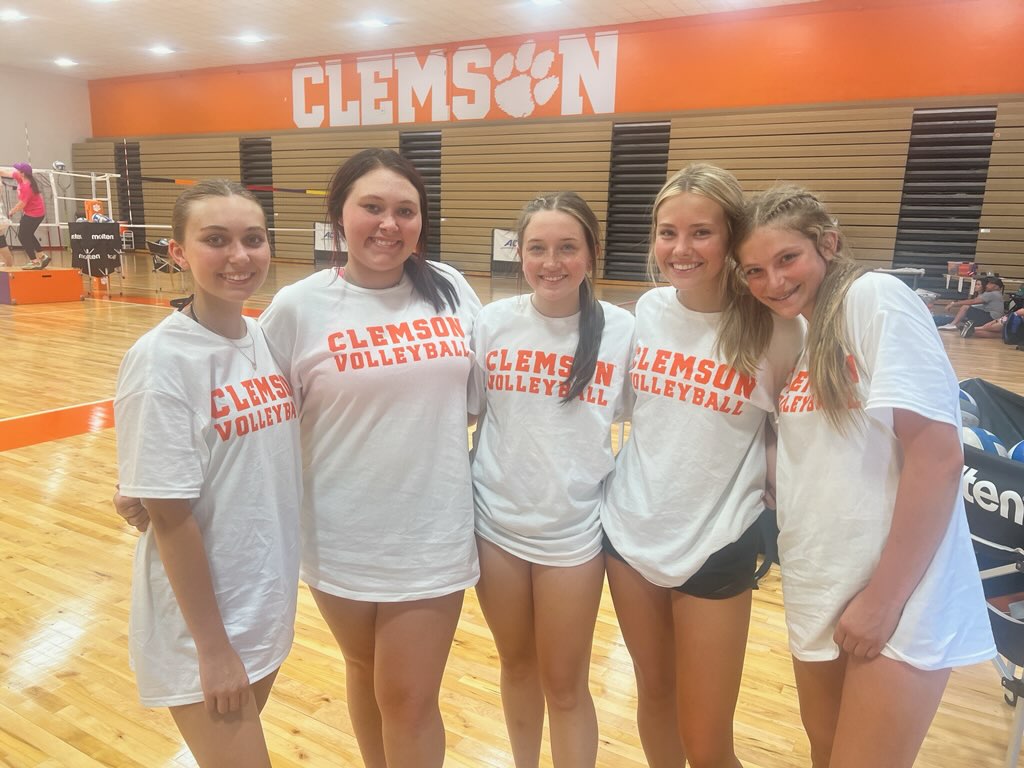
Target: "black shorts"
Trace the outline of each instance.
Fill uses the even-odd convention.
[[[724,599],[734,597],[750,589],[757,589],[755,575],[762,537],[759,524],[755,522],[741,536],[738,540],[723,547],[709,556],[701,568],[684,583],[672,589],[694,597],[706,599]],[[626,562],[614,547],[605,533],[603,540],[603,549],[609,555],[621,561]]]
[[[981,326],[991,322],[994,318],[986,311],[976,306],[970,306],[965,316],[965,320],[969,320],[977,326]]]
[[[8,244],[6,238],[6,233],[0,233],[0,248],[7,247],[8,247]]]

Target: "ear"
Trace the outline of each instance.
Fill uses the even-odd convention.
[[[170,240],[168,246],[168,254],[177,265],[184,271],[188,271],[190,268],[184,253],[184,249],[179,243],[174,240]]]
[[[826,261],[831,261],[835,256],[838,250],[838,233],[832,230],[823,233],[818,244],[819,250]]]

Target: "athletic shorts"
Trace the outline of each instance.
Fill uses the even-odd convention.
[[[691,596],[706,599],[724,599],[734,597],[748,590],[757,588],[755,575],[762,537],[759,526],[756,521],[741,535],[740,539],[725,546],[711,555],[699,570],[685,582],[672,589]],[[605,533],[603,540],[603,549],[609,555],[621,561],[627,561],[619,554]]]
[[[965,320],[969,320],[977,326],[985,325],[993,320],[999,318],[993,318],[987,311],[975,306],[970,306],[965,316]]]

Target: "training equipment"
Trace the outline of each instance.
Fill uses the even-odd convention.
[[[977,427],[965,427],[962,429],[963,441],[964,445],[970,446],[989,453],[995,453],[1003,457],[1007,457],[1007,449],[1000,439],[990,431]]]
[[[41,266],[32,271],[5,269],[0,272],[0,304],[15,305],[80,301],[84,298],[83,283],[78,269],[60,269],[44,270]]]

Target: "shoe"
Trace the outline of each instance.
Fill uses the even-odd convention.
[[[21,268],[24,270],[41,270],[42,266],[41,262],[32,260]]]
[[[945,331],[954,331],[959,330],[958,325],[951,323],[940,326],[938,326],[936,330]]]
[[[39,269],[45,269],[51,262],[51,257],[48,255],[43,255],[40,261],[40,265]]]
[[[975,329],[975,323],[968,320],[963,323],[960,329],[960,334],[962,338],[969,338],[974,335]]]

